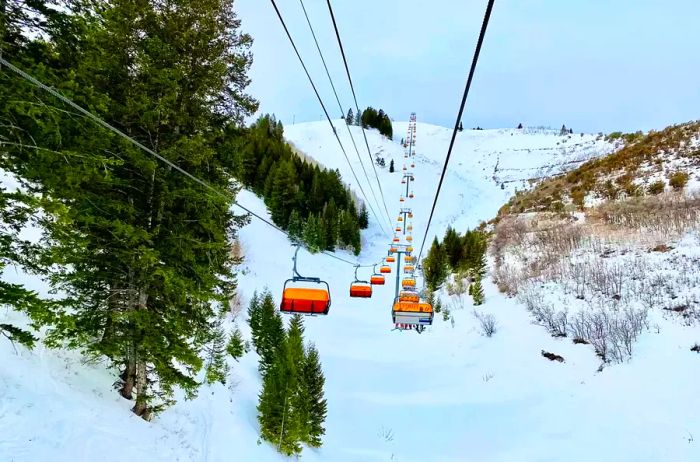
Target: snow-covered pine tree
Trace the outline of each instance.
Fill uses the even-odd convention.
[[[392,173],[395,171],[394,162],[393,158],[390,162],[389,168],[389,172]]]
[[[352,125],[354,122],[354,116],[352,108],[350,108],[347,113],[347,115],[345,119],[347,125]]]

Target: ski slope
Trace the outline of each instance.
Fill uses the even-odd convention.
[[[644,336],[633,361],[597,372],[599,362],[590,349],[552,338],[543,328],[533,325],[526,310],[513,299],[505,298],[487,281],[484,311],[495,314],[499,329],[491,339],[481,335],[469,300],[453,301],[454,325],[436,314],[435,323],[423,333],[392,331],[390,307],[393,299],[393,272],[370,300],[349,299],[348,290],[354,267],[324,255],[310,255],[302,250],[299,259],[300,274],[322,276],[331,286],[333,303],[328,317],[307,317],[305,338],[318,346],[325,375],[328,406],[324,444],[320,450],[304,450],[305,461],[613,461],[700,460],[697,381],[700,361],[686,347],[699,337],[692,329],[669,325],[663,336]],[[111,389],[116,375],[97,364],[84,364],[78,353],[46,350],[41,346],[29,352],[0,339],[0,460],[18,462],[51,460],[56,462],[144,460],[155,461],[285,461],[268,443],[257,444],[256,404],[260,386],[255,353],[247,353],[239,363],[233,361],[228,386],[204,386],[195,400],[182,400],[149,423],[129,413],[130,405]],[[571,137],[567,149],[560,146],[564,137],[544,131],[469,130],[459,133],[428,239],[451,225],[462,231],[492,217],[521,181],[609,151],[612,147],[590,135]],[[246,261],[240,266],[239,288],[245,307],[253,292],[268,287],[279,297],[284,280],[291,276],[292,248],[284,235],[255,219],[239,233]],[[413,207],[416,251],[420,245],[452,130],[418,122],[414,196],[404,204]],[[327,122],[286,126],[285,135],[299,149],[329,168],[339,168],[345,181],[358,190]],[[367,134],[371,150],[386,158],[386,168],[378,170],[392,221],[398,211],[403,148],[370,130]],[[364,235],[360,263],[374,263],[384,256],[390,241],[372,216]],[[244,190],[237,200],[257,213],[268,216],[262,201]],[[338,123],[338,131],[361,181],[365,181],[345,128]],[[565,356],[566,363],[550,362],[540,356],[542,348]],[[7,270],[4,278],[39,284],[34,278]],[[395,139],[405,135],[407,123],[395,122]],[[22,318],[5,310],[0,313],[0,322]],[[364,145],[358,127],[352,127],[358,147]],[[244,312],[235,320],[248,335]],[[387,173],[390,160],[396,161],[397,173]],[[354,261],[354,256],[340,251],[338,255]]]

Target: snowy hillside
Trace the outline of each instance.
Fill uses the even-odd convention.
[[[465,130],[458,133],[430,234],[442,235],[448,223],[458,229],[476,226],[480,220],[489,220],[513,194],[516,188],[526,189],[529,179],[552,175],[575,168],[582,162],[611,153],[615,146],[591,134],[559,136],[558,131],[540,129],[496,129],[492,130]],[[413,207],[415,212],[414,230],[424,230],[453,129],[417,122],[416,164]],[[327,167],[340,169],[345,182],[357,189],[351,173],[327,122],[312,122],[285,127],[285,137],[301,150]],[[398,199],[403,192],[400,180],[404,160],[404,150],[398,142],[406,135],[408,122],[394,122],[394,142],[389,141],[374,130],[367,131],[371,152],[385,158],[386,168],[378,168],[390,214],[397,213],[399,204]],[[367,195],[371,196],[343,121],[336,121],[336,129]],[[359,149],[363,144],[360,127],[350,127]],[[388,173],[389,160],[394,160],[397,171],[393,174]],[[366,148],[359,151],[363,161],[367,160]],[[368,174],[374,183],[373,174],[368,165]],[[416,236],[418,246],[423,235]]]
[[[522,460],[613,461],[700,460],[699,397],[696,391],[700,362],[687,348],[696,331],[661,319],[663,335],[644,335],[631,362],[597,370],[600,362],[591,349],[551,337],[545,328],[535,325],[522,303],[502,295],[490,282],[485,284],[487,302],[481,309],[496,316],[497,331],[491,339],[482,335],[468,298],[444,296],[454,315],[451,321],[436,315],[435,324],[423,333],[393,331],[390,310],[394,286],[376,287],[372,300],[349,299],[348,288],[354,272],[352,266],[329,257],[300,252],[299,272],[324,277],[331,285],[333,304],[327,317],[306,318],[305,338],[318,346],[325,375],[328,406],[324,444],[320,450],[304,450],[303,461],[503,461]],[[77,353],[48,350],[39,345],[33,352],[14,347],[0,338],[0,460],[69,462],[144,459],[151,461],[284,461],[268,443],[257,444],[256,404],[260,386],[255,353],[246,354],[239,363],[233,362],[228,386],[203,387],[196,400],[180,401],[148,424],[132,414],[127,403],[111,389],[116,376],[97,364],[84,364]],[[463,131],[458,136],[429,239],[451,225],[461,230],[493,217],[524,179],[553,173],[566,166],[610,152],[613,146],[590,135],[561,137],[554,133],[511,130]],[[290,277],[292,249],[284,235],[255,219],[239,233],[245,259],[238,278],[244,308],[254,291],[268,287],[279,297],[284,279]],[[416,248],[420,243],[452,130],[418,122],[414,198],[405,204],[413,207]],[[357,189],[328,125],[320,122],[285,127],[285,136],[301,150],[327,167],[340,169],[344,180]],[[378,168],[392,221],[399,208],[404,148],[372,132],[367,132],[372,152],[396,163],[397,173]],[[362,263],[373,263],[385,255],[389,241],[371,216],[369,229],[363,233]],[[257,213],[267,215],[262,201],[244,190],[237,200]],[[362,182],[364,177],[344,128],[338,132]],[[550,362],[541,356],[541,349],[563,355],[564,363]],[[393,129],[397,140],[404,135],[408,124],[396,122]],[[5,273],[5,278],[26,281],[27,276]],[[247,333],[244,312],[235,321]],[[0,322],[18,317],[3,310]]]

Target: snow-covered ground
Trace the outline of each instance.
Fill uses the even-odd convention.
[[[316,343],[322,358],[328,403],[327,432],[321,450],[304,450],[304,461],[500,461],[523,460],[613,461],[700,460],[700,397],[695,390],[700,372],[700,359],[687,349],[696,329],[679,327],[643,336],[631,362],[608,367],[598,374],[599,361],[589,348],[552,338],[544,328],[532,324],[530,315],[519,301],[502,296],[490,282],[485,283],[486,305],[478,309],[494,314],[499,327],[493,338],[482,336],[469,301],[452,309],[454,324],[436,315],[435,324],[423,333],[392,331],[390,310],[394,286],[376,287],[372,300],[349,299],[348,289],[354,268],[329,257],[300,252],[299,272],[328,279],[334,302],[328,317],[306,318],[305,339]],[[29,352],[0,339],[0,460],[17,462],[50,461],[57,462],[139,460],[160,461],[284,461],[266,442],[259,445],[255,406],[260,388],[256,356],[252,352],[233,365],[227,386],[203,387],[194,401],[180,401],[148,424],[129,412],[130,405],[111,389],[116,376],[98,364],[84,364],[77,353],[36,348]],[[609,152],[611,146],[590,136],[573,135],[562,152],[563,137],[550,133],[509,130],[464,131],[459,134],[428,240],[451,224],[460,230],[491,218],[521,182],[506,182],[536,176],[532,172],[552,173],[556,166]],[[284,236],[255,219],[239,233],[245,257],[238,280],[244,307],[254,291],[267,287],[279,295],[283,281],[291,275],[292,248]],[[415,245],[419,247],[451,133],[449,129],[418,123],[414,197],[404,204],[414,208]],[[339,168],[345,181],[356,187],[327,122],[286,126],[285,134],[297,147],[327,167]],[[372,131],[367,133],[372,150],[385,157],[387,168],[378,170],[391,216],[398,212],[403,148]],[[363,235],[362,263],[374,262],[386,254],[388,242],[374,219]],[[244,190],[238,201],[264,215],[263,202]],[[345,128],[337,130],[360,177],[364,181]],[[565,363],[551,362],[539,355],[542,349],[564,355]],[[394,122],[395,139],[405,136],[407,122]],[[3,277],[22,280],[28,278],[9,269]],[[21,318],[3,309],[0,322]],[[397,173],[388,174],[389,160],[396,160]],[[236,322],[247,332],[243,313]],[[359,129],[353,127],[357,141],[363,143]]]

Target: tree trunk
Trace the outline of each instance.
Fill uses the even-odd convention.
[[[126,366],[125,370],[122,374],[122,387],[120,391],[121,396],[129,400],[133,399],[133,390],[135,385],[136,379],[136,363],[132,354],[126,361]]]
[[[146,365],[145,361],[139,360],[136,364],[136,381],[137,397],[136,402],[132,410],[135,414],[141,417],[145,420],[150,420],[152,415],[150,408],[148,407],[147,394],[147,389],[148,387]]]
[[[132,410],[135,414],[141,417],[145,420],[150,420],[152,416],[152,412],[148,405],[148,382],[146,362],[144,355],[140,353],[138,347],[135,350],[135,383],[137,399],[135,405]],[[141,289],[138,294],[137,310],[147,310],[147,305],[148,295],[145,289]],[[142,333],[137,331],[135,342],[140,342]]]

